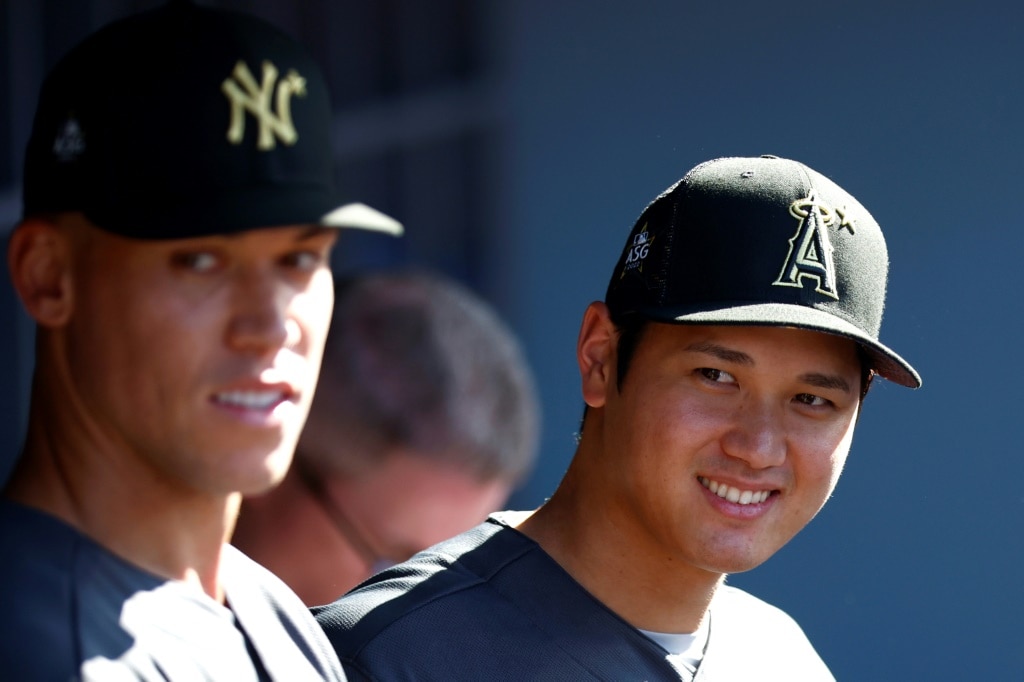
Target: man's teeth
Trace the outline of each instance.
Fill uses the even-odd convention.
[[[250,409],[267,409],[283,399],[284,395],[279,391],[228,391],[217,394],[217,401],[224,404]]]
[[[748,490],[741,490],[737,488],[723,484],[705,477],[698,477],[701,483],[712,492],[725,499],[733,503],[744,505],[764,502],[770,496],[771,490],[754,491]]]

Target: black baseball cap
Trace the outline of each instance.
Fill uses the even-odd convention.
[[[919,388],[922,378],[910,364],[879,341],[888,270],[887,248],[881,229],[869,212],[852,196],[828,178],[799,162],[771,156],[755,158],[719,158],[696,166],[647,206],[633,227],[609,284],[605,300],[614,317],[636,315],[655,321],[685,324],[787,326],[849,337],[864,348],[876,373],[900,385]]]
[[[271,25],[245,14],[197,6],[187,0],[173,0],[165,5],[110,24],[85,39],[58,63],[43,85],[25,160],[23,215],[78,210],[103,230],[134,238],[167,239],[231,233],[261,227],[301,224],[362,228],[398,235],[403,229],[397,221],[361,203],[346,203],[335,190],[330,140],[331,112],[329,93],[318,65],[301,45]]]

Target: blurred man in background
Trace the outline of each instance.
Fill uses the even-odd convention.
[[[514,335],[482,300],[460,285],[433,273],[408,272],[364,275],[338,284],[335,311],[316,397],[297,450],[295,464],[282,485],[267,494],[245,499],[233,542],[247,554],[277,574],[310,606],[329,602],[385,566],[405,560],[417,552],[475,525],[504,503],[512,489],[530,469],[536,454],[539,410],[532,376]]]
[[[359,204],[341,204],[334,189],[330,149],[330,99],[320,70],[303,47],[270,25],[246,15],[173,2],[112,24],[92,35],[63,58],[44,83],[26,156],[23,218],[10,237],[7,259],[14,289],[36,325],[35,366],[28,429],[20,456],[0,501],[0,591],[0,670],[5,678],[25,680],[120,679],[343,680],[340,665],[305,606],[280,580],[227,544],[244,494],[261,493],[283,480],[313,397],[333,305],[331,258],[338,226],[400,232],[396,222]]]

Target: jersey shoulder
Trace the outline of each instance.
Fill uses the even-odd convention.
[[[834,678],[798,623],[783,610],[736,587],[723,585],[717,591],[712,601],[710,611],[710,631],[708,645],[696,681],[727,680],[753,677],[764,680],[805,680],[809,682],[827,682]]]
[[[280,579],[270,571],[231,545],[224,545],[224,578],[225,590],[234,616],[254,647],[260,653],[261,663],[272,679],[314,679],[328,681],[344,681],[344,676],[340,662],[322,630],[297,595]],[[291,646],[283,645],[290,640]]]
[[[0,668],[20,679],[72,679],[78,676],[81,647],[79,635],[80,603],[83,576],[92,573],[91,567],[102,550],[88,538],[60,520],[46,513],[9,501],[0,501],[0,545],[5,548],[4,562],[0,562],[0,583],[3,587],[5,607],[0,614]]]
[[[492,517],[488,522],[378,575],[332,604],[314,611],[336,649],[350,680],[378,679],[437,679],[460,680],[501,679],[560,680],[661,679],[673,673],[663,650],[589,594],[532,540]]]

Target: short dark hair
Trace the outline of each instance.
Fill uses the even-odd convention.
[[[640,340],[652,322],[648,319],[637,315],[624,315],[612,313],[611,319],[616,328],[617,336],[616,363],[616,385],[617,389],[621,387],[625,379],[630,364]]]

